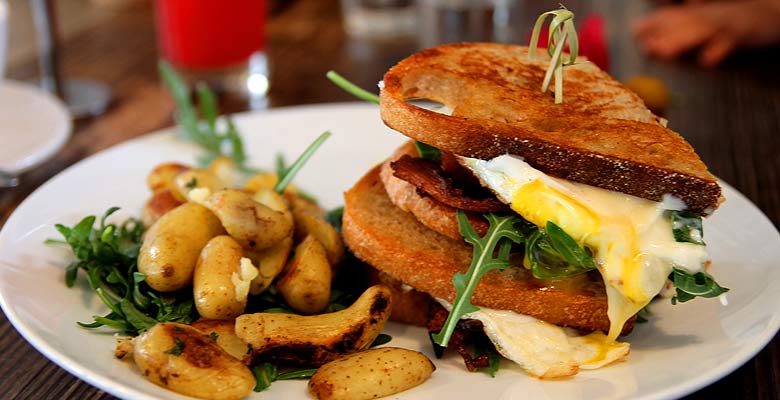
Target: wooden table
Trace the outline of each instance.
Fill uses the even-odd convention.
[[[777,51],[746,55],[718,69],[703,70],[688,62],[665,64],[645,59],[634,49],[630,36],[621,31],[644,6],[615,1],[611,8],[600,10],[607,17],[613,72],[620,80],[639,73],[655,75],[665,81],[676,95],[667,116],[671,127],[680,132],[691,142],[713,173],[735,187],[758,205],[776,226],[780,221],[780,80],[777,73],[780,62]],[[45,181],[73,163],[110,146],[172,124],[173,102],[159,84],[156,68],[155,34],[151,6],[143,4],[122,11],[62,43],[62,72],[67,77],[87,77],[103,81],[113,89],[114,100],[108,111],[100,117],[76,122],[73,138],[58,155],[44,165],[21,176],[21,186],[11,189],[0,189],[0,225],[4,222],[24,198]],[[269,97],[271,107],[320,102],[348,101],[353,99],[326,81],[323,74],[330,69],[339,70],[363,87],[373,87],[386,68],[414,49],[414,42],[388,44],[358,43],[345,37],[337,1],[276,2],[277,8],[269,24],[269,54],[272,86]],[[43,357],[20,337],[4,316],[0,316],[0,398],[24,398],[79,399],[112,397],[76,378]],[[724,379],[690,396],[694,399],[725,398],[780,399],[780,338],[775,337],[766,349]],[[34,79],[36,64],[32,61],[8,72],[13,79]],[[566,5],[581,14],[603,2],[573,1]],[[243,102],[223,101],[223,111],[239,111],[247,107]],[[529,21],[538,14],[537,10],[521,10]],[[691,368],[709,368],[691,364]]]

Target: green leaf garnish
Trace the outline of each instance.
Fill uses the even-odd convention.
[[[715,281],[713,277],[706,272],[702,271],[692,274],[685,270],[680,268],[674,267],[668,279],[672,281],[676,289],[676,295],[671,298],[672,304],[682,303],[693,299],[696,297],[713,298],[729,291],[729,289],[722,287]]]
[[[196,93],[199,104],[199,110],[191,103],[189,88],[184,81],[166,61],[160,61],[158,65],[160,74],[165,85],[171,93],[178,109],[175,118],[180,127],[179,132],[184,139],[191,141],[202,148],[206,152],[198,158],[201,165],[206,165],[215,159],[222,156],[229,158],[243,171],[255,171],[246,165],[246,156],[242,140],[231,118],[226,116],[226,131],[220,132],[217,125],[218,110],[214,94],[204,83],[196,84]],[[200,121],[198,117],[198,110],[204,120]]]
[[[316,373],[317,369],[303,369],[299,370],[294,370],[283,373],[277,374],[276,380],[289,380],[308,379],[312,377]]]
[[[374,103],[379,104],[380,100],[379,96],[376,95],[361,88],[348,80],[333,70],[331,70],[326,73],[326,77],[339,87],[345,91],[362,100]]]
[[[582,247],[562,229],[555,224],[548,221],[545,231],[538,230],[530,234],[526,243],[526,255],[532,272],[535,277],[541,279],[556,279],[580,274],[597,268],[591,255],[586,249]]]
[[[490,376],[494,378],[500,367],[500,363],[501,357],[492,344],[489,344],[485,346],[480,346],[476,351],[483,354],[487,354],[489,362],[489,366],[482,368],[478,368],[478,371],[484,372]]]
[[[414,141],[414,144],[420,157],[420,158],[430,160],[437,160],[441,158],[441,150],[433,146],[418,141]]]
[[[318,369],[305,369],[291,370],[283,373],[279,373],[278,367],[274,364],[266,362],[250,368],[255,376],[256,380],[255,392],[263,391],[270,387],[274,381],[283,380],[289,380],[306,379],[311,378]]]
[[[197,314],[195,310],[191,293],[159,294],[145,284],[145,275],[137,272],[137,259],[142,240],[144,228],[140,221],[130,218],[118,225],[108,222],[108,218],[117,211],[118,207],[112,207],[103,214],[99,221],[95,216],[87,216],[71,228],[60,224],[54,225],[78,259],[67,266],[65,273],[65,284],[69,287],[73,287],[78,277],[78,271],[82,270],[90,286],[110,311],[109,315],[95,316],[92,323],[78,323],[81,327],[94,328],[105,326],[135,335],[149,328],[158,322],[177,322],[186,324],[192,321]],[[51,244],[58,244],[64,241],[46,240]]]
[[[674,238],[678,242],[686,242],[701,245],[705,245],[703,238],[703,228],[701,216],[685,211],[672,211],[670,214]]]
[[[447,319],[441,331],[431,336],[437,344],[446,347],[459,320],[465,315],[480,309],[469,302],[479,280],[488,271],[496,269],[502,270],[509,265],[509,254],[512,243],[522,243],[526,238],[516,229],[516,225],[525,221],[515,215],[501,216],[491,213],[483,214],[489,223],[489,230],[482,238],[475,230],[462,210],[458,210],[457,215],[460,232],[463,236],[465,241],[473,245],[473,256],[471,264],[466,273],[456,273],[453,277],[453,283],[456,288],[457,294]]]
[[[323,133],[309,145],[299,157],[288,167],[284,169],[283,174],[278,176],[278,180],[273,190],[281,194],[292,181],[295,176],[303,166],[313,155],[319,148],[331,135],[330,130]]]
[[[379,334],[375,339],[370,346],[371,347],[381,346],[382,345],[388,343],[392,340],[392,336],[385,334]]]
[[[209,338],[214,341],[217,341],[219,337],[219,334],[213,331],[208,334]]]
[[[549,26],[547,53],[551,57],[550,63],[546,72],[541,91],[547,92],[551,78],[554,74],[555,80],[555,103],[559,104],[563,102],[563,67],[575,64],[578,53],[578,37],[575,29],[574,20],[574,14],[561,5],[561,9],[543,13],[538,18],[533,28],[528,55],[529,59],[534,59],[538,45],[541,29],[548,16],[553,16]],[[562,57],[562,53],[564,45],[568,40],[569,46],[569,58],[565,61]]]
[[[651,310],[649,309],[649,305],[648,305],[644,307],[636,314],[636,323],[645,323],[649,321],[649,316],[653,315],[652,314]]]
[[[251,368],[252,373],[253,373],[256,379],[256,385],[254,389],[255,392],[260,392],[265,390],[270,387],[271,383],[276,380],[278,374],[278,370],[275,364],[266,362],[258,365]]]
[[[342,206],[333,209],[327,212],[324,217],[326,221],[332,225],[337,231],[337,232],[341,233],[342,227],[342,220],[344,211],[344,207]]]

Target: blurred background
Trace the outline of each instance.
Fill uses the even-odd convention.
[[[253,1],[233,0],[224,4],[178,0],[8,0],[10,8],[6,77],[33,82],[41,79],[41,33],[36,34],[36,4],[48,5],[57,72],[64,79],[92,79],[120,91],[111,97],[115,101],[123,98],[123,80],[145,78],[154,82],[156,60],[162,56],[192,79],[208,80],[217,90],[229,95],[244,95],[247,109],[350,99],[323,79],[324,72],[333,68],[363,87],[375,87],[385,69],[412,52],[439,44],[462,41],[492,41],[527,45],[536,16],[558,6],[558,2],[514,0],[285,0]],[[570,0],[564,5],[576,13],[582,46],[580,52],[625,83],[640,74],[660,78],[664,86],[678,86],[665,71],[677,68],[699,68],[703,62],[710,67],[728,63],[727,55],[742,48],[739,58],[763,58],[765,64],[774,60],[780,35],[780,22],[750,23],[770,32],[765,40],[755,33],[747,40],[734,33],[715,61],[703,61],[698,53],[707,47],[707,33],[689,32],[696,27],[725,31],[721,22],[698,9],[687,13],[691,21],[665,17],[667,27],[652,21],[659,9],[688,7],[684,2],[589,0]],[[754,6],[764,14],[780,16],[770,5]],[[743,8],[756,0],[734,1],[692,2],[696,3],[740,3]],[[674,100],[685,101],[685,93],[675,93]],[[659,40],[673,49],[657,49]],[[711,69],[703,71],[703,78],[718,72]],[[230,109],[243,108],[239,99]],[[638,33],[638,24],[644,23],[644,34]],[[740,20],[733,12],[727,20]],[[757,0],[761,3],[778,3],[773,0]],[[261,74],[269,80],[250,78]],[[249,57],[255,51],[264,57]]]

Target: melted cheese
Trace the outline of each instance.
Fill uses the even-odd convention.
[[[674,265],[694,273],[700,271],[707,258],[704,246],[677,242],[673,238],[671,223],[665,212],[674,201],[655,202],[616,192],[551,177],[533,168],[518,157],[505,155],[489,161],[461,158],[463,163],[505,202],[524,218],[542,228],[550,221],[559,226],[579,243],[592,249],[597,266],[604,280],[608,298],[608,314],[611,324],[608,339],[615,340],[627,320],[645,306],[662,288]]]

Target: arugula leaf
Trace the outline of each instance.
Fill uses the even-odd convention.
[[[180,127],[179,132],[184,139],[191,141],[201,147],[206,152],[197,159],[202,165],[206,165],[215,159],[222,156],[229,158],[243,171],[255,171],[245,164],[246,156],[242,140],[230,116],[226,117],[226,129],[223,133],[218,129],[217,122],[218,112],[215,97],[207,85],[199,82],[196,86],[196,93],[199,104],[199,110],[191,103],[189,88],[184,81],[166,61],[160,61],[158,66],[163,82],[173,96],[177,109],[175,119]],[[198,118],[198,110],[204,119],[202,123]]]
[[[470,301],[479,279],[487,272],[495,269],[502,270],[509,266],[509,253],[513,242],[519,244],[525,241],[524,236],[516,230],[516,225],[524,222],[520,217],[513,215],[501,216],[491,213],[483,214],[489,223],[489,230],[482,238],[475,230],[462,210],[457,210],[457,217],[460,231],[466,241],[473,245],[473,256],[471,264],[466,273],[456,273],[453,277],[453,283],[456,288],[457,294],[448,317],[439,333],[432,335],[433,340],[440,345],[446,347],[459,320],[465,315],[480,310],[470,302]]]
[[[312,377],[316,373],[317,369],[302,369],[300,370],[294,370],[283,373],[277,374],[276,380],[289,380],[304,379],[308,379]]]
[[[414,144],[418,152],[420,158],[430,160],[437,160],[441,158],[441,150],[433,146],[418,141],[414,141]]]
[[[538,230],[531,234],[526,242],[526,254],[534,277],[542,279],[555,279],[580,274],[596,268],[595,264],[590,253],[582,247],[560,227],[553,223],[548,221],[544,231]]]
[[[713,298],[729,291],[729,289],[719,285],[711,275],[704,271],[702,271],[692,274],[685,270],[680,268],[674,267],[668,279],[672,281],[676,289],[676,295],[671,298],[672,304],[682,303],[693,299],[696,297]]]
[[[342,225],[342,219],[344,210],[343,206],[332,209],[333,210],[327,211],[324,217],[326,221],[332,225],[337,231],[337,232],[341,233]]]
[[[332,288],[328,306],[326,308],[323,313],[328,313],[340,311],[345,309],[355,301],[355,297],[351,294],[345,291],[334,288]]]
[[[278,370],[277,366],[271,363],[266,362],[258,365],[251,368],[251,370],[254,375],[256,379],[256,385],[254,389],[255,392],[260,392],[265,390],[270,387],[271,383],[276,380],[276,378],[278,375]]]
[[[371,347],[381,346],[382,345],[388,343],[392,340],[391,336],[386,334],[380,333],[375,339],[370,346]]]
[[[56,228],[65,241],[47,240],[49,244],[67,244],[78,259],[67,266],[65,273],[65,284],[69,287],[73,287],[78,277],[78,271],[83,270],[90,286],[110,311],[106,316],[94,316],[91,323],[78,323],[81,327],[94,328],[105,326],[135,335],[149,328],[158,322],[173,322],[190,323],[196,315],[191,293],[158,294],[145,284],[145,275],[137,272],[137,259],[142,240],[144,228],[140,221],[130,218],[119,225],[108,223],[108,218],[120,208],[112,207],[105,212],[99,220],[94,216],[87,216],[71,228],[57,223]]]
[[[256,386],[254,389],[255,392],[260,392],[269,388],[274,381],[285,380],[306,379],[311,378],[318,369],[305,369],[293,370],[282,373],[279,373],[278,367],[272,363],[266,362],[250,368],[256,379]]]
[[[342,89],[347,92],[360,99],[377,104],[379,104],[380,100],[378,96],[363,89],[348,80],[333,70],[331,70],[326,73],[326,77]]]
[[[678,242],[687,242],[701,245],[705,245],[703,238],[703,228],[701,216],[685,211],[672,211],[670,214],[674,238]]]
[[[649,317],[653,314],[649,308],[649,304],[648,304],[639,311],[636,315],[636,323],[645,323],[649,321]]]
[[[500,367],[500,362],[501,358],[500,354],[496,351],[494,346],[490,343],[484,346],[480,346],[476,349],[478,353],[485,354],[488,356],[489,363],[488,367],[478,368],[478,370],[486,373],[490,376],[494,378]]]

